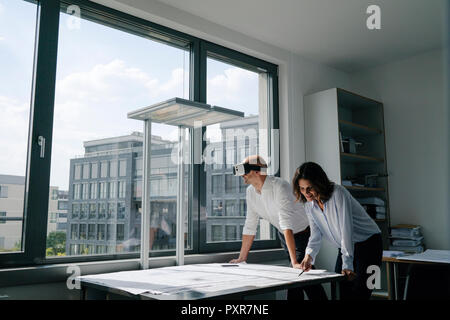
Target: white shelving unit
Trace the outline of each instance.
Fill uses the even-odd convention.
[[[352,180],[358,185],[345,186],[355,198],[376,197],[385,200],[386,214],[386,219],[374,219],[382,231],[384,249],[388,249],[388,235],[390,222],[389,215],[389,208],[387,166],[385,144],[383,104],[382,103],[339,88],[333,88],[327,90],[304,96],[306,161],[313,161],[321,165],[331,180],[339,184],[344,180]],[[356,149],[356,153],[351,153],[347,150],[342,150],[340,137],[351,137],[362,144]],[[365,176],[378,174],[375,185],[366,185]]]
[[[331,180],[342,185],[343,180],[355,179],[357,185],[345,186],[355,198],[378,197],[385,201],[386,219],[374,219],[382,232],[383,248],[387,249],[389,245],[389,235],[390,219],[387,169],[383,107],[382,103],[339,88],[335,88],[304,96],[306,161],[313,161],[321,165]],[[336,257],[336,249],[327,243],[323,243],[318,259],[320,266],[333,270]],[[355,140],[362,143],[355,153],[351,153],[347,150],[342,150],[340,136],[351,137]],[[388,296],[388,285],[386,281],[386,267],[383,263],[381,281],[382,289],[374,291],[372,297],[384,299]],[[375,185],[365,185],[364,175],[378,174]]]

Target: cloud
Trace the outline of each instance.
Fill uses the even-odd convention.
[[[222,73],[209,78],[207,83],[208,89],[208,103],[241,111],[243,111],[247,114],[252,113],[254,114],[258,112],[257,108],[258,102],[258,74],[241,68],[233,67],[227,69]]]
[[[84,155],[83,142],[93,140],[129,134],[133,131],[143,131],[143,125],[141,121],[127,119],[128,112],[177,96],[182,98],[183,90],[183,69],[179,68],[172,70],[167,80],[163,81],[138,68],[130,66],[124,61],[116,59],[104,64],[99,64],[85,71],[71,73],[57,80],[55,103],[53,145],[52,164],[52,185],[68,185],[68,162],[77,155]],[[163,139],[172,139],[177,137],[176,127],[159,125],[155,125],[151,127],[154,134],[161,135]],[[59,175],[55,170],[60,170]]]
[[[25,173],[28,140],[29,110],[30,110],[29,103],[25,103],[5,96],[0,96],[0,114],[2,115],[0,118],[0,143],[2,146],[2,151],[0,154],[0,174],[24,175]]]

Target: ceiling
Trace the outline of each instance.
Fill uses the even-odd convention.
[[[445,19],[445,0],[225,0],[158,0],[161,2],[265,42],[298,54],[308,59],[319,62],[346,72],[352,72],[408,57],[431,50],[443,47],[442,37]],[[378,5],[381,11],[381,30],[369,30],[366,25],[366,20],[371,15],[366,13],[368,6],[373,4]]]

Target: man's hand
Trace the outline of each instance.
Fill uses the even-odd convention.
[[[346,276],[347,280],[352,281],[356,278],[357,275],[351,270],[347,269],[343,269],[341,273]]]
[[[236,258],[238,259],[233,259],[228,262],[230,263],[238,263],[245,262],[246,260],[242,258]]]
[[[305,254],[305,256],[303,260],[300,264],[300,269],[304,270],[306,272],[310,270],[311,270],[312,266],[311,261],[312,263],[312,257],[311,257],[307,254]]]

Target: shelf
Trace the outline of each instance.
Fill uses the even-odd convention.
[[[345,153],[341,152],[341,156],[343,161],[346,162],[358,163],[377,162],[384,162],[384,159],[367,156],[357,154]]]
[[[349,190],[362,191],[383,191],[384,193],[385,189],[384,188],[376,187],[378,188],[369,187],[351,186],[343,186]]]
[[[339,123],[341,131],[344,136],[357,136],[376,135],[384,133],[382,132],[384,131],[378,129],[354,123],[344,120],[339,120]]]

